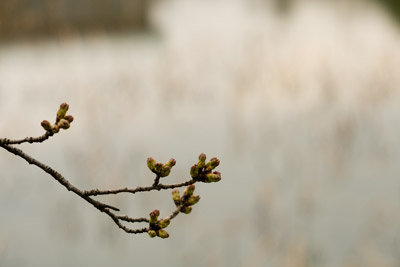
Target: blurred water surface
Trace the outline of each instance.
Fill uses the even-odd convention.
[[[47,175],[4,151],[0,152],[0,209],[3,215],[0,221],[0,266],[341,266],[396,266],[400,264],[399,200],[400,118],[400,63],[399,34],[390,20],[375,6],[300,1],[285,15],[279,14],[267,3],[260,1],[164,1],[154,8],[153,19],[158,34],[136,35],[92,35],[79,38],[2,44],[0,50],[0,126],[2,137],[16,138],[43,134],[39,123],[44,119],[52,120],[60,102],[67,101],[75,120],[69,130],[59,134],[42,144],[22,145],[26,152],[61,172],[75,185],[83,189],[131,187],[151,184],[153,179],[144,162],[149,155],[163,162],[174,156],[177,162],[169,183],[189,179],[189,168],[201,152],[220,158],[223,180],[217,184],[201,184],[196,189],[202,198],[190,216],[179,215],[169,227],[170,239],[151,239],[145,235],[131,236],[119,230],[110,219],[67,191]],[[158,207],[164,217],[174,208],[169,191],[148,194],[104,197],[109,203],[121,207],[124,213],[141,217]]]

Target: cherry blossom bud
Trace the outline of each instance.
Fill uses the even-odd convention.
[[[190,206],[186,206],[182,208],[181,211],[183,213],[187,214],[191,213],[192,209],[192,207]]]
[[[156,161],[151,157],[150,156],[147,160],[147,165],[150,170],[153,171],[155,168]]]
[[[154,238],[156,235],[157,237],[157,235],[156,231],[152,230],[150,230],[149,229],[148,234],[151,238]]]
[[[166,228],[170,223],[170,221],[167,217],[166,219],[162,219],[159,223],[160,224],[158,224],[160,228]]]
[[[187,202],[189,205],[193,205],[197,203],[200,199],[200,196],[198,195],[194,196],[193,194],[188,200]]]
[[[199,168],[201,168],[205,167],[206,155],[203,153],[202,152],[199,156],[199,160],[197,165],[198,165]]]
[[[63,119],[61,119],[58,124],[61,129],[68,129],[70,126],[69,122],[67,120]]]
[[[168,166],[171,168],[176,164],[176,160],[172,158],[168,161],[168,162],[163,165]]]
[[[57,113],[57,122],[65,117],[66,114],[69,108],[69,105],[65,102],[61,104],[59,109]]]
[[[196,164],[192,166],[190,172],[191,177],[194,179],[198,178],[200,170],[200,169],[197,164]]]
[[[171,170],[171,167],[165,165],[164,164],[161,168],[160,172],[158,173],[160,176],[161,177],[165,177],[169,175]]]
[[[74,119],[75,118],[71,115],[67,115],[67,117],[66,115],[64,119],[68,121],[69,123],[73,123],[72,122]]]
[[[156,163],[154,166],[153,174],[154,173],[158,175],[162,174],[161,173],[161,172],[163,165],[162,163]]]
[[[161,229],[159,230],[158,231],[158,235],[159,237],[165,239],[163,238],[167,238],[169,237],[169,233],[166,231]]]
[[[210,171],[217,167],[220,163],[220,161],[216,158],[215,157],[211,159],[210,160],[206,165],[206,171]]]
[[[52,129],[52,127],[49,121],[45,120],[44,119],[41,123],[41,126],[47,131],[51,131]]]
[[[220,172],[214,171],[216,172],[210,173],[209,172],[206,176],[205,182],[207,183],[216,182],[220,181],[221,180],[221,176]]]
[[[54,133],[58,133],[60,129],[61,128],[57,125],[53,125],[55,126],[52,126],[52,132]]]
[[[157,210],[153,210],[149,215],[150,215],[150,224],[157,224],[158,220],[158,217],[160,213],[159,210],[155,209]]]
[[[176,206],[179,206],[181,203],[179,190],[175,189],[172,192],[172,197],[174,202]]]
[[[187,186],[184,192],[184,195],[183,196],[187,198],[188,198],[193,195],[193,193],[195,189],[195,185],[192,184],[192,185]]]

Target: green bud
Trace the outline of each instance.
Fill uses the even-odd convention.
[[[154,166],[154,168],[153,173],[154,173],[156,174],[162,176],[160,175],[163,167],[163,164],[161,163],[156,163]]]
[[[73,116],[69,115],[67,115],[67,117],[66,115],[64,119],[68,121],[70,123],[72,123],[73,119],[74,120]]]
[[[57,125],[53,125],[55,126],[52,126],[52,132],[54,133],[58,133],[60,129],[61,128]]]
[[[52,127],[49,121],[45,120],[44,119],[41,123],[41,126],[47,131],[51,131],[52,129]]]
[[[189,205],[193,205],[197,203],[200,199],[200,196],[198,195],[194,196],[193,194],[188,200],[187,202]]]
[[[69,105],[65,102],[61,104],[59,109],[57,113],[57,122],[65,117],[66,114],[69,108]]]
[[[179,190],[175,189],[172,192],[172,197],[174,202],[176,206],[179,206],[181,203]]]
[[[192,185],[187,186],[184,192],[184,193],[183,197],[190,198],[188,197],[192,196],[195,189],[195,185],[192,184]]]
[[[161,168],[160,173],[159,171],[159,175],[162,177],[165,177],[169,175],[171,170],[171,167],[164,165]]]
[[[154,238],[156,235],[157,237],[157,235],[156,231],[152,230],[150,230],[149,229],[148,234],[151,238]]]
[[[197,165],[198,165],[199,168],[201,168],[205,167],[206,155],[203,153],[202,152],[199,156],[199,160]]]
[[[169,233],[166,231],[161,229],[159,230],[158,231],[158,235],[159,237],[165,239],[163,238],[167,238],[169,237]]]
[[[149,157],[147,160],[147,164],[148,168],[152,171],[154,171],[156,162],[152,157]]]
[[[170,223],[170,221],[167,217],[166,219],[162,219],[159,223],[160,224],[158,224],[160,228],[166,228]]]
[[[221,173],[216,171],[212,173],[208,173],[206,176],[205,182],[207,183],[216,182],[220,181],[221,179]]]
[[[191,213],[192,209],[192,207],[190,206],[186,206],[182,208],[181,211],[183,213],[187,214]]]
[[[168,162],[163,165],[168,166],[171,168],[176,164],[176,160],[172,158],[168,161]]]
[[[158,217],[160,213],[159,210],[155,209],[157,210],[153,210],[149,215],[150,215],[150,224],[157,224],[158,220]]]
[[[200,169],[197,164],[196,164],[192,166],[190,172],[191,177],[194,179],[196,179],[199,175]]]
[[[215,157],[211,159],[210,160],[206,165],[206,171],[210,171],[217,167],[220,163],[220,161],[216,158]]]
[[[61,119],[58,124],[61,129],[68,129],[70,126],[69,122],[67,120],[63,119]]]

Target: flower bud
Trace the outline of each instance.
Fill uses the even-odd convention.
[[[154,238],[156,235],[157,237],[157,235],[156,231],[152,230],[150,230],[149,229],[148,234],[151,238]]]
[[[214,171],[216,172],[210,173],[209,172],[206,176],[205,182],[207,183],[216,182],[220,181],[221,180],[221,176],[220,172]]]
[[[201,168],[205,167],[206,155],[203,153],[202,152],[199,156],[199,160],[197,165],[198,165],[199,168]]]
[[[187,186],[184,192],[184,195],[183,196],[187,198],[188,198],[193,195],[193,193],[195,189],[195,185],[192,184],[192,185]]]
[[[159,173],[160,177],[165,177],[169,175],[171,170],[171,167],[164,165],[161,168],[161,169]]]
[[[220,161],[215,157],[211,159],[210,160],[206,165],[206,171],[210,171],[217,167],[220,163]]]
[[[167,217],[166,219],[162,219],[159,223],[160,224],[158,224],[160,228],[166,228],[170,223],[170,221]]]
[[[172,158],[168,161],[168,162],[163,165],[168,166],[171,168],[176,164],[176,160]]]
[[[154,166],[154,168],[153,173],[154,173],[156,174],[162,176],[160,175],[162,170],[163,164],[161,163],[156,163]]]
[[[147,160],[147,164],[148,168],[152,171],[154,171],[156,162],[152,157],[149,157]]]
[[[65,102],[61,104],[59,109],[57,113],[57,122],[65,117],[66,113],[68,110],[69,109],[69,105]]]
[[[69,105],[67,103],[63,102],[60,106],[60,110],[61,109],[65,110],[65,112],[69,109]]]
[[[68,121],[69,123],[73,123],[72,122],[74,119],[72,115],[67,115],[67,117],[66,115],[64,119]]]
[[[221,180],[221,173],[218,171],[214,171],[213,174],[217,175]]]
[[[153,210],[149,215],[150,215],[150,224],[157,224],[158,220],[158,217],[160,213],[159,210],[155,209],[157,210]]]
[[[58,125],[54,125],[53,127],[52,125],[52,132],[54,133],[58,133],[60,128]]]
[[[182,208],[181,211],[183,213],[187,214],[191,213],[192,209],[192,207],[190,206],[186,206]]]
[[[172,197],[174,202],[176,206],[179,206],[181,203],[179,190],[175,189],[172,192]]]
[[[58,124],[61,129],[68,129],[70,126],[69,122],[67,120],[63,119],[61,119]]]
[[[165,239],[163,238],[167,238],[169,237],[169,233],[166,231],[161,229],[159,230],[158,231],[158,235],[159,237]]]
[[[47,131],[51,131],[52,129],[52,127],[49,121],[45,120],[44,119],[41,123],[41,126]]]
[[[196,179],[199,175],[200,169],[197,164],[196,164],[192,166],[190,172],[191,177],[194,179]]]
[[[189,205],[193,205],[197,203],[200,199],[200,196],[198,195],[194,196],[193,194],[188,200],[187,202]]]

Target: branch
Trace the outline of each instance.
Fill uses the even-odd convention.
[[[188,181],[177,184],[166,185],[162,184],[154,185],[146,187],[137,187],[133,189],[125,188],[118,189],[112,190],[103,190],[95,189],[88,191],[84,191],[83,194],[87,196],[107,195],[114,194],[125,193],[129,193],[134,194],[140,192],[147,192],[155,190],[159,191],[163,189],[165,190],[168,189],[172,189],[190,185],[196,183],[196,180],[193,180],[193,179]]]
[[[35,138],[31,137],[27,137],[23,139],[17,140],[12,140],[5,138],[0,139],[0,145],[3,144],[9,145],[20,144],[27,142],[30,143],[39,143],[43,142],[53,135],[53,133],[51,132],[47,132],[41,136]]]
[[[198,163],[192,166],[190,172],[192,179],[182,183],[165,185],[160,183],[160,179],[169,175],[172,168],[177,162],[173,159],[164,164],[156,162],[153,158],[147,158],[147,165],[152,172],[156,174],[154,181],[152,186],[142,187],[138,187],[131,189],[125,188],[110,190],[101,190],[97,189],[89,190],[82,190],[70,183],[65,177],[55,170],[25,153],[20,149],[13,146],[28,142],[29,143],[42,143],[50,137],[59,132],[60,129],[68,129],[73,120],[72,115],[66,115],[69,108],[68,104],[62,103],[57,113],[56,120],[53,125],[46,121],[42,121],[41,125],[47,132],[40,137],[28,137],[18,140],[13,140],[5,138],[0,138],[0,147],[15,155],[24,159],[29,163],[38,167],[51,176],[69,191],[71,191],[85,200],[98,210],[108,215],[118,227],[128,233],[138,234],[147,232],[151,238],[157,236],[162,238],[166,238],[170,235],[164,230],[179,213],[189,214],[192,210],[192,206],[200,200],[200,196],[193,195],[195,188],[195,183],[200,182],[209,183],[221,181],[221,175],[218,171],[213,171],[219,164],[218,158],[213,158],[206,164],[206,154],[200,154]],[[113,212],[120,212],[119,208],[109,205],[95,199],[91,198],[98,195],[107,195],[123,193],[129,193],[133,194],[141,192],[159,191],[173,189],[172,194],[172,198],[177,208],[168,216],[161,220],[157,219],[160,213],[157,209],[150,213],[150,219],[144,218],[132,218],[127,215],[119,215]],[[122,224],[122,221],[130,223],[137,223],[144,222],[149,223],[149,227],[133,229]],[[177,188],[187,186],[182,197]]]

